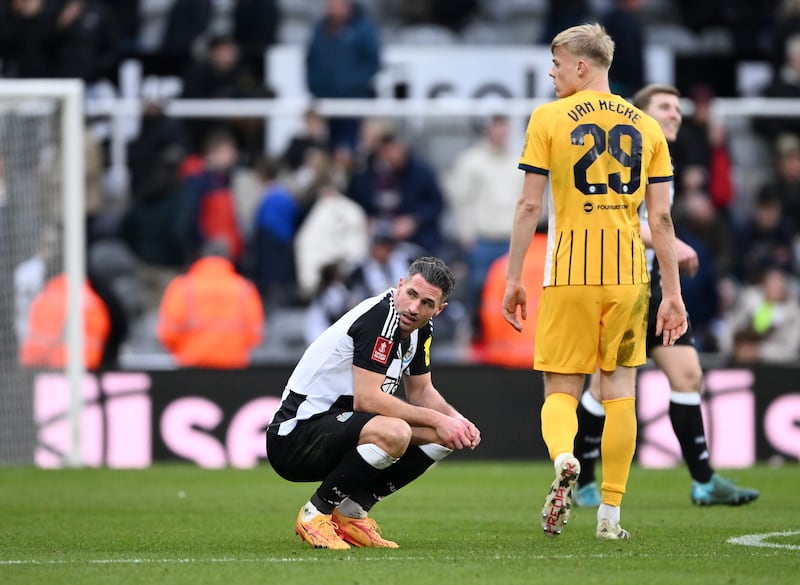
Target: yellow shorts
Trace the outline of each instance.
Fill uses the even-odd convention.
[[[549,286],[544,288],[539,304],[534,356],[534,368],[544,372],[593,374],[598,366],[605,371],[613,371],[618,366],[636,367],[646,363],[646,342],[648,307],[650,292],[649,283],[631,285]]]

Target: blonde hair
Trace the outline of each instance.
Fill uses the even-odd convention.
[[[556,35],[551,44],[551,52],[557,48],[562,47],[575,57],[584,57],[590,59],[596,64],[606,69],[610,68],[614,53],[615,43],[600,24],[594,23],[587,23],[566,29]]]

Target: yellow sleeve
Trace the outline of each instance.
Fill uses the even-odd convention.
[[[519,163],[519,168],[529,172],[535,172],[547,175],[550,169],[551,159],[551,133],[545,106],[540,106],[531,115],[526,132],[522,153]]]

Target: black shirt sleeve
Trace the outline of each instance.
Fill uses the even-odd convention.
[[[353,365],[375,372],[385,374],[391,361],[397,345],[394,340],[396,328],[396,324],[392,325],[390,331],[385,331],[391,308],[387,300],[377,304],[354,322],[348,331],[353,340],[354,349],[353,360]]]

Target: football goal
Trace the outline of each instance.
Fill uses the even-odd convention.
[[[48,400],[47,394],[34,395],[34,385],[38,377],[44,375],[57,377],[60,387],[70,389],[61,412],[56,408],[36,408],[37,412],[62,421],[64,432],[69,434],[69,448],[58,454],[66,465],[80,465],[80,434],[81,402],[84,370],[81,358],[83,345],[79,290],[85,275],[83,83],[77,80],[0,80],[0,332],[0,465],[34,463],[36,449],[48,447],[41,444],[34,415],[34,400]],[[69,284],[65,300],[67,320],[61,334],[69,356],[64,369],[48,372],[22,367],[19,360],[19,349],[29,330],[29,308],[48,276],[65,272]]]

